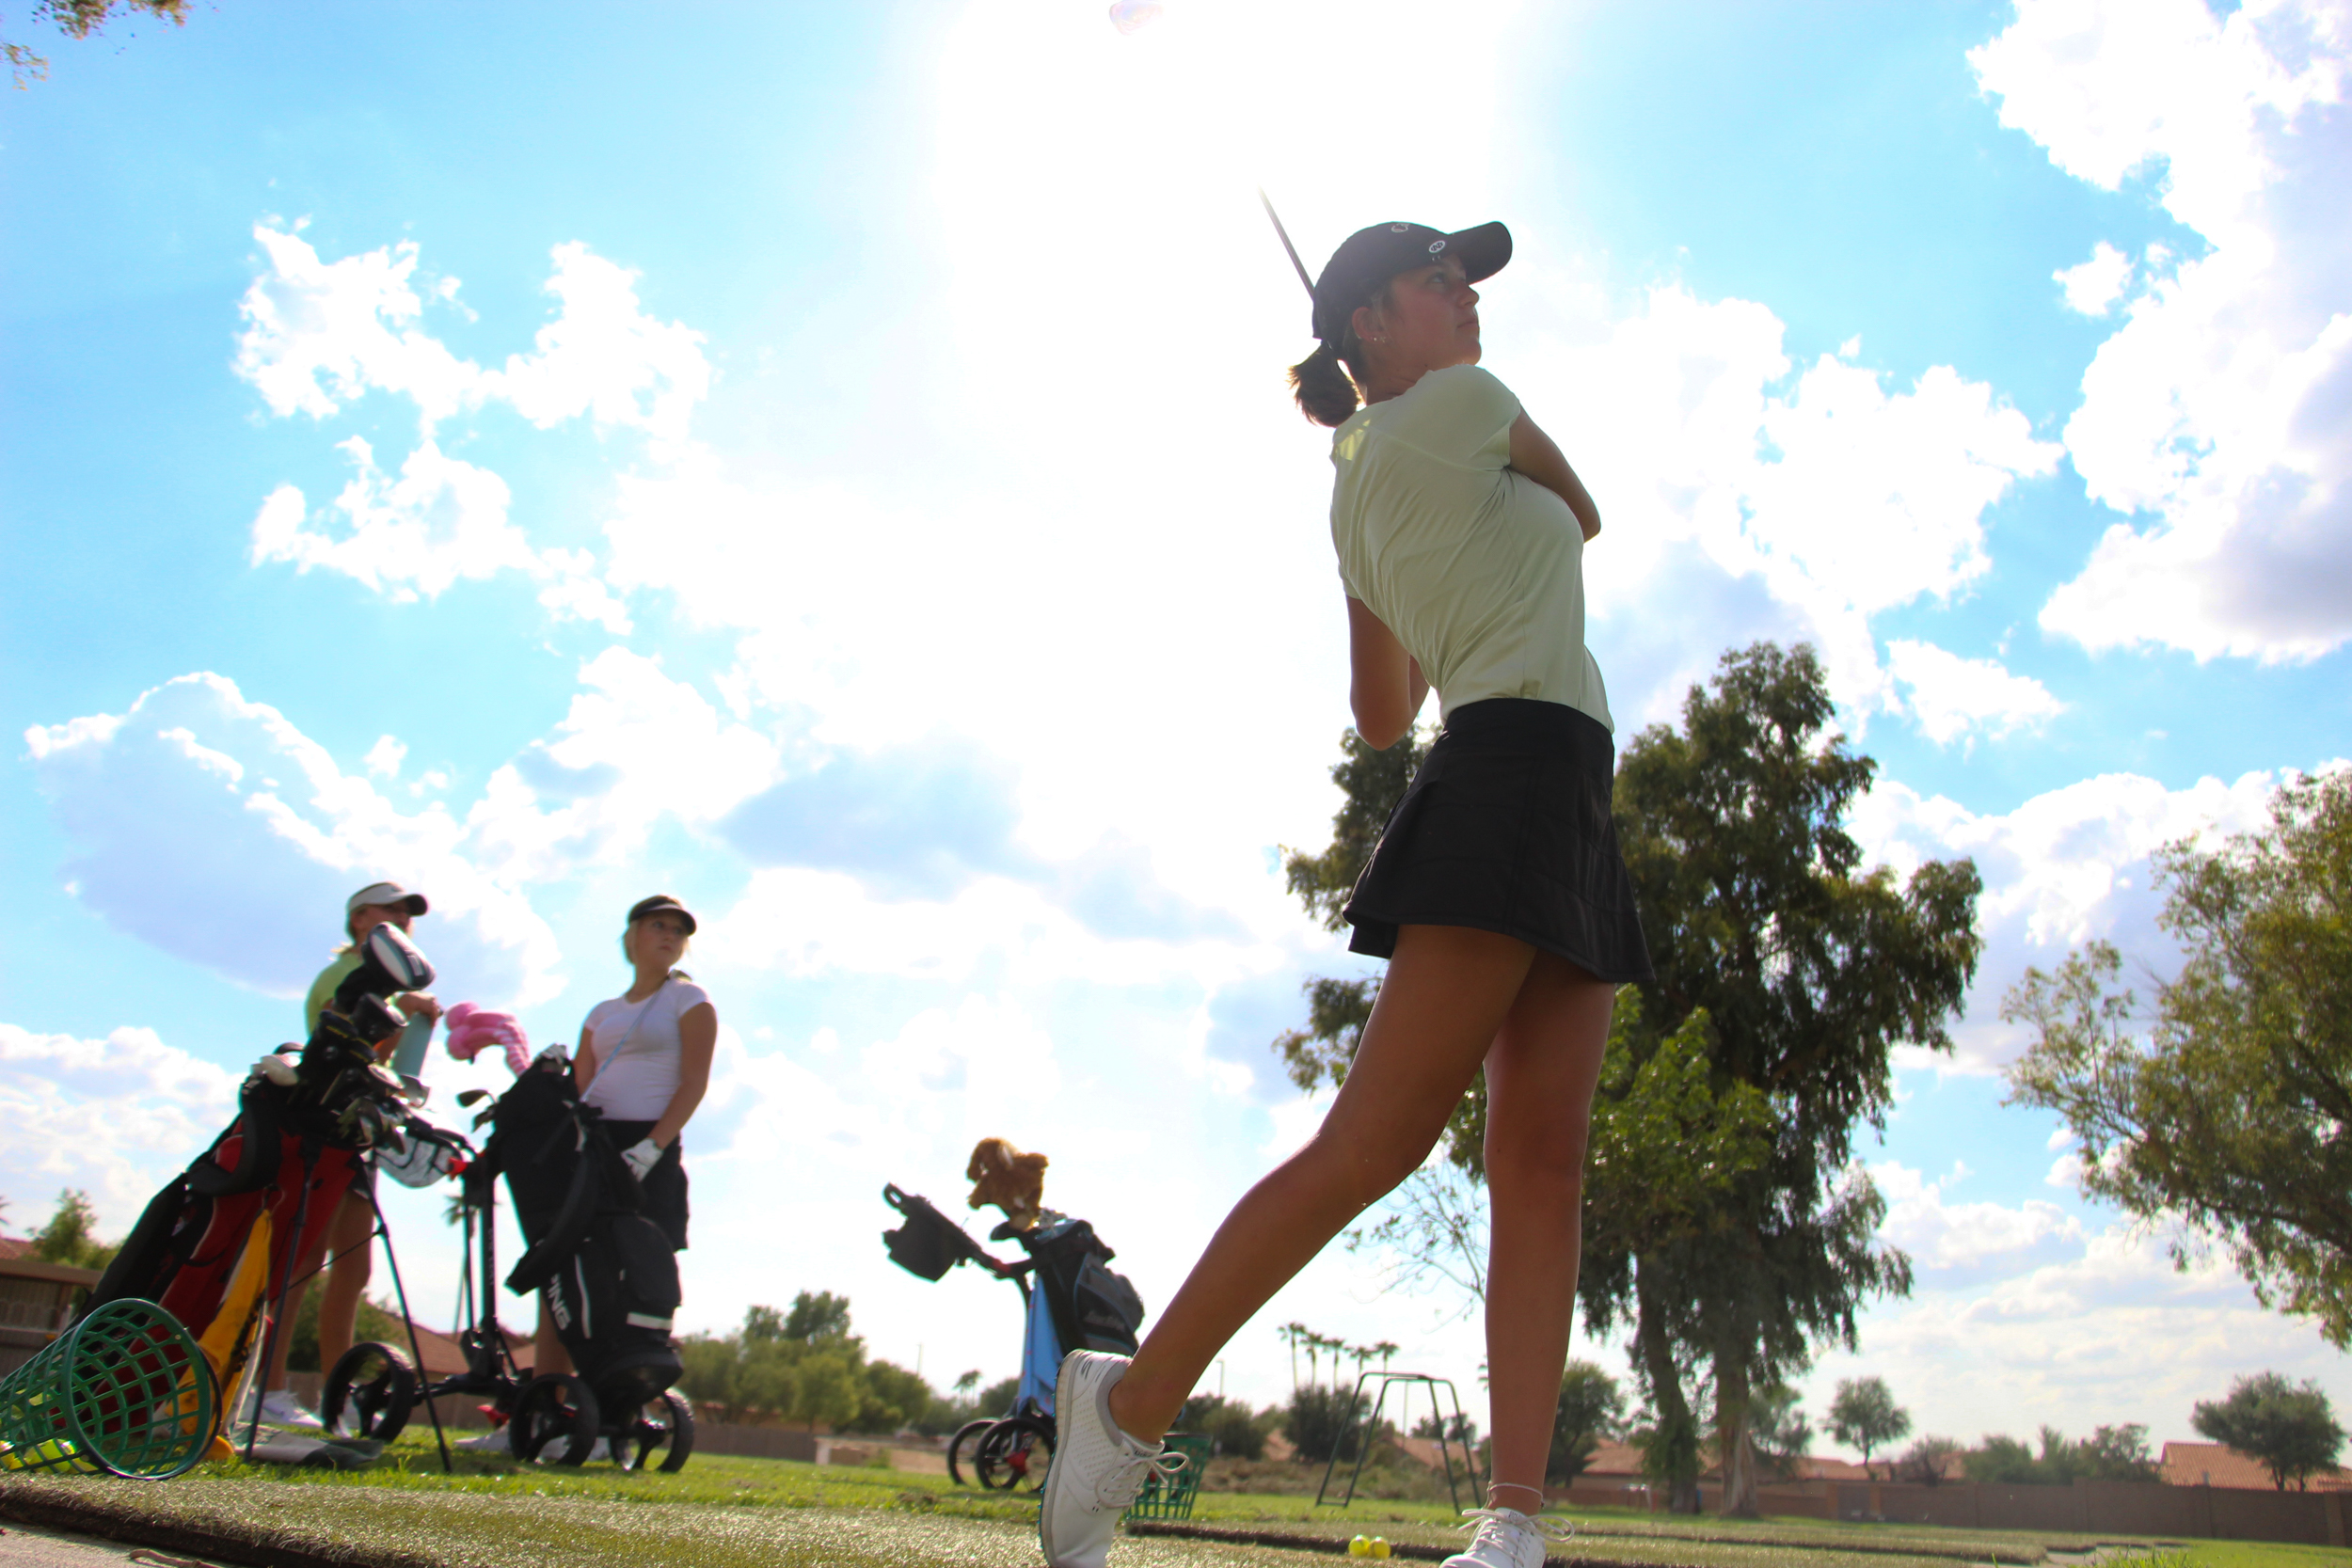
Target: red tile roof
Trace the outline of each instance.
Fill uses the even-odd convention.
[[[2163,1447],[2159,1466],[2162,1481],[2174,1485],[2208,1485],[2221,1488],[2273,1490],[2275,1483],[2268,1469],[2257,1460],[2220,1444],[2202,1442],[2167,1442]],[[2352,1469],[2340,1469],[2311,1476],[2308,1485],[2312,1491],[2352,1491]]]

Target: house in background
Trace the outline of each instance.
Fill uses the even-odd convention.
[[[2159,1466],[2162,1481],[2169,1484],[2271,1491],[2277,1489],[2269,1470],[2257,1460],[2219,1444],[2204,1442],[2167,1442],[2163,1447]],[[2352,1468],[2313,1474],[2302,1489],[2316,1492],[2352,1491]]]
[[[30,1240],[0,1236],[0,1376],[18,1369],[50,1342],[70,1323],[86,1291],[101,1278],[98,1271],[51,1263],[34,1257]]]

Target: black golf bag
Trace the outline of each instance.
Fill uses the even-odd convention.
[[[485,1180],[502,1172],[528,1250],[507,1276],[508,1289],[519,1294],[545,1288],[548,1312],[580,1376],[587,1382],[609,1418],[638,1408],[674,1385],[684,1369],[670,1330],[682,1295],[675,1258],[666,1232],[643,1212],[644,1190],[603,1130],[600,1112],[578,1102],[568,1061],[543,1055],[498,1100],[491,1117],[495,1132],[482,1152]]]
[[[1014,1235],[1037,1264],[1036,1275],[1053,1315],[1059,1340],[1065,1350],[1089,1349],[1133,1356],[1137,1347],[1136,1332],[1146,1313],[1141,1299],[1129,1279],[1104,1266],[1117,1254],[1097,1237],[1089,1222],[1048,1213],[1041,1224]]]

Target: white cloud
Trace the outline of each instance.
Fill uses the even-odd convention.
[[[2014,1270],[2033,1257],[2059,1249],[2072,1254],[2081,1246],[2085,1234],[2078,1221],[2056,1204],[2035,1198],[2012,1207],[1986,1201],[1951,1202],[1946,1195],[1970,1174],[1963,1167],[1935,1180],[1895,1161],[1869,1166],[1869,1173],[1888,1210],[1879,1235],[1909,1254],[1916,1269],[1943,1274],[1966,1272],[1980,1275],[1994,1270]]]
[[[2065,1255],[1997,1279],[1966,1279],[1949,1288],[1924,1277],[1913,1300],[1881,1303],[1864,1315],[1860,1355],[1833,1353],[1818,1362],[1804,1384],[1811,1408],[1820,1410],[1839,1377],[1882,1375],[1913,1414],[1915,1431],[1974,1439],[1989,1432],[2026,1437],[2045,1421],[2075,1436],[2099,1424],[2145,1423],[2154,1440],[2189,1436],[2192,1403],[2217,1397],[2250,1368],[2273,1367],[2295,1378],[2316,1377],[2341,1400],[2352,1391],[2343,1360],[2310,1325],[2263,1309],[2236,1274],[2217,1259],[2176,1272],[2160,1237],[2116,1225],[2058,1248]],[[2016,1213],[2049,1207],[2027,1202]]]
[[[420,935],[451,987],[486,1001],[532,1002],[556,989],[553,935],[515,885],[485,874],[469,853],[465,830],[438,804],[403,814],[363,776],[348,772],[274,708],[246,700],[233,682],[215,673],[182,676],[142,694],[123,715],[95,715],[25,732],[35,775],[71,847],[63,874],[77,899],[118,928],[250,988],[279,996],[299,996],[336,942],[342,903],[354,887],[387,877],[427,891],[435,910]]]
[[[386,778],[396,777],[409,749],[394,736],[388,734],[380,736],[362,760],[370,773]]]
[[[115,1236],[126,1231],[156,1187],[210,1142],[233,1116],[238,1075],[167,1044],[151,1028],[120,1027],[100,1040],[38,1033],[0,1022],[0,1121],[11,1130],[0,1146],[0,1194],[10,1200],[7,1227],[23,1234],[43,1222],[57,1193],[69,1187],[87,1191],[98,1212],[100,1234]]]
[[[481,371],[415,326],[424,307],[411,282],[419,262],[413,241],[326,263],[297,233],[263,223],[253,230],[268,263],[240,303],[248,326],[240,340],[236,369],[260,390],[272,412],[282,417],[300,412],[323,420],[373,389],[392,392],[415,401],[424,431],[480,400]]]
[[[306,528],[303,497],[293,485],[281,485],[265,500],[253,527],[251,559],[256,565],[274,561],[290,562],[304,573],[317,566],[340,571],[397,601],[437,595],[460,578],[485,578],[505,568],[535,573],[541,568],[523,533],[507,520],[511,494],[504,481],[489,470],[447,455],[428,437],[408,454],[396,480],[389,480],[375,465],[371,443],[355,436],[339,444],[356,471],[334,503],[347,530],[338,536]]]
[[[1977,814],[1944,797],[1922,797],[1899,782],[1882,780],[1857,803],[1848,825],[1867,857],[1907,876],[1925,860],[1973,859],[1985,883],[1977,919],[1986,944],[1963,1020],[1954,1029],[1959,1071],[1994,1071],[2026,1043],[2016,1030],[1998,1022],[1998,1004],[2028,964],[2050,968],[2079,943],[2095,936],[2113,941],[2132,958],[2169,974],[2175,949],[2153,923],[2159,900],[2147,862],[2153,850],[2180,838],[2250,831],[2267,822],[2267,800],[2281,780],[2269,772],[2250,772],[2229,784],[2210,777],[2175,791],[2150,778],[2126,774],[2099,775],[2032,798],[2007,814]]]
[[[1900,705],[1868,628],[1872,615],[1926,597],[1950,599],[1985,573],[1983,513],[2023,479],[2052,473],[2061,449],[2035,438],[2028,421],[1984,385],[1934,366],[1908,388],[1890,388],[1883,372],[1828,355],[1795,374],[1782,349],[1783,325],[1767,308],[1741,300],[1702,301],[1677,284],[1650,289],[1637,312],[1614,316],[1607,300],[1562,271],[1534,263],[1529,288],[1552,304],[1530,343],[1489,356],[1540,420],[1574,434],[1571,455],[1602,505],[1605,529],[1592,554],[1596,614],[1606,632],[1689,601],[1679,547],[1692,545],[1721,573],[1756,578],[1798,618],[1791,631],[1820,644],[1838,700],[1863,712]],[[1674,671],[1660,685],[1672,700],[1695,671]]]
[[[2068,308],[2088,316],[2106,316],[2128,287],[2136,269],[2133,259],[2106,241],[2099,241],[2090,259],[2052,275],[2061,286]]]
[[[2024,728],[2038,727],[2065,708],[2039,681],[2010,673],[1997,659],[1966,659],[1935,645],[1899,639],[1887,644],[1889,684],[1910,689],[1903,703],[1926,736],[1939,745],[1947,745],[1973,730],[1994,736],[2007,736]]]
[[[501,877],[517,883],[552,879],[589,863],[611,863],[637,853],[655,823],[668,817],[692,825],[707,824],[771,783],[779,773],[778,743],[749,725],[729,721],[690,684],[670,678],[654,658],[612,646],[581,665],[579,690],[551,739],[534,743],[494,773],[464,824],[469,849]]]
[[[2000,97],[2002,120],[2040,141],[2058,167],[2110,191],[2136,169],[2161,170],[2164,206],[2212,247],[2149,282],[2084,375],[2082,404],[2065,429],[2066,447],[2092,499],[2153,520],[2111,526],[2080,575],[2049,598],[2041,624],[2092,649],[2153,645],[2272,661],[2316,658],[2352,635],[2352,278],[2339,260],[2352,223],[2340,195],[2352,180],[2352,126],[2341,105],[2352,48],[2352,12],[2331,0],[2265,0],[2217,16],[2197,0],[2026,0],[2009,30],[1969,55],[1986,90]]]
[[[426,305],[411,282],[420,259],[411,242],[326,262],[297,234],[263,224],[254,230],[268,264],[246,293],[237,367],[275,414],[327,418],[374,390],[408,397],[418,407],[421,436],[393,481],[377,468],[371,444],[357,436],[339,443],[358,470],[333,505],[340,526],[311,528],[301,490],[282,483],[265,499],[252,526],[252,560],[338,570],[395,599],[437,595],[455,582],[514,569],[549,581],[539,599],[553,615],[592,620],[618,633],[630,629],[623,604],[596,576],[588,551],[534,548],[509,518],[510,490],[500,474],[443,452],[434,435],[440,422],[500,401],[542,429],[585,417],[600,431],[628,428],[644,432],[651,458],[666,462],[689,451],[691,420],[712,382],[699,332],[646,315],[635,289],[636,275],[573,242],[554,246],[548,290],[559,306],[529,352],[492,371],[459,357],[417,325]],[[455,279],[443,279],[431,297],[453,301]]]

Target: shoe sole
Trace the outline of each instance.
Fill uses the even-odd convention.
[[[1057,1467],[1048,1469],[1045,1491],[1041,1499],[1039,1518],[1039,1541],[1048,1565],[1055,1561],[1055,1555],[1050,1530],[1054,1508]],[[1073,1355],[1066,1354],[1057,1372],[1055,1415],[1057,1426],[1069,1420],[1073,1405],[1071,1399],[1071,1389]]]

